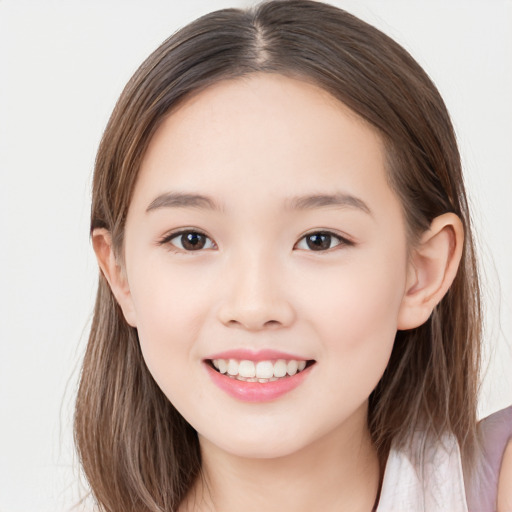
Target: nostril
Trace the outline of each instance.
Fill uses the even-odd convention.
[[[244,293],[229,295],[220,306],[216,316],[224,326],[231,327],[240,327],[252,331],[258,331],[263,329],[272,330],[290,326],[295,319],[295,313],[291,304],[286,300],[282,298],[272,297],[265,295],[261,291],[245,290]],[[238,287],[242,287],[241,283]]]

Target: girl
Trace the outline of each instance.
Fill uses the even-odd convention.
[[[75,434],[82,465],[101,511],[358,510],[505,510],[510,506],[512,452],[506,445],[511,433],[512,408],[498,413],[479,428],[476,419],[481,322],[476,260],[457,144],[444,103],[427,75],[401,47],[373,27],[332,6],[306,0],[269,1],[249,10],[222,10],[200,18],[168,39],[145,61],[127,85],[111,117],[99,149],[94,176],[91,233],[101,272],[94,318],[76,405]]]

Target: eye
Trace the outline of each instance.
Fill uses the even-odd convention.
[[[177,248],[188,252],[197,251],[204,249],[211,249],[215,247],[215,245],[211,239],[204,234],[198,231],[188,230],[170,234],[160,241],[160,245],[169,244]]]
[[[342,237],[330,232],[320,231],[318,232],[310,233],[305,236],[297,243],[296,248],[304,250],[319,251],[326,251],[340,245],[353,245],[353,243]]]

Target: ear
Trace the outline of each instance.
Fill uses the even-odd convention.
[[[462,223],[458,216],[452,213],[447,213],[435,218],[432,222],[430,227],[422,236],[418,245],[413,248],[408,267],[406,291],[402,301],[398,317],[398,330],[405,330],[418,327],[427,321],[436,305],[441,301],[451,285],[456,275],[462,254],[464,235]]]
[[[92,238],[92,242],[99,266],[124,314],[127,323],[136,328],[135,311],[126,274],[122,265],[118,262],[114,252],[111,235],[108,230],[101,228],[93,229]]]

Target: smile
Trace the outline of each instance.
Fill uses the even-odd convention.
[[[214,384],[223,391],[235,399],[245,402],[267,402],[275,400],[297,388],[303,383],[315,365],[316,360],[292,359],[278,359],[252,360],[243,358],[237,359],[233,357],[227,358],[216,357],[211,359],[204,360],[204,366]]]
[[[239,381],[264,383],[273,382],[279,379],[290,377],[304,370],[308,364],[308,361],[291,359],[290,360],[280,359],[274,361],[270,360],[257,361],[230,359],[215,359],[210,362],[217,371]],[[310,361],[311,365],[314,362]]]

